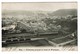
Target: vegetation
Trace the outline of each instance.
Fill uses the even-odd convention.
[[[15,12],[10,13],[12,12],[9,13],[7,13],[11,15],[9,16],[13,15],[15,16],[10,17],[6,17],[2,18],[2,27],[4,27],[5,25],[5,27],[9,25],[15,24],[16,28],[15,26],[15,33],[17,31],[22,33],[29,32],[34,32],[32,33],[36,32],[34,33],[43,32],[41,33],[46,32],[50,32],[59,31],[60,33],[67,34],[74,32],[77,30],[77,19],[76,13],[77,15],[76,10],[65,10],[61,9],[63,10],[58,10],[54,12],[50,13],[51,12],[37,12],[33,13],[35,12],[29,12],[28,10],[28,14],[26,11],[26,17],[25,15],[25,11],[22,15],[22,12],[20,12],[20,16],[21,15],[24,17],[19,17],[13,13],[15,13]],[[20,23],[20,25],[17,23],[19,22],[17,21],[25,23],[23,24]],[[17,14],[19,15],[19,13],[16,13]],[[4,29],[3,32],[4,34]],[[76,19],[74,19],[75,17]],[[3,15],[4,17],[4,14]]]

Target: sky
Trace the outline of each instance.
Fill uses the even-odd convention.
[[[25,3],[15,2],[10,3],[12,2],[3,2],[2,5],[2,10],[30,10],[37,11],[35,10],[46,11],[54,11],[60,9],[77,9],[77,3],[75,2],[70,2],[66,3],[68,2],[58,3],[54,3],[56,2],[52,3],[53,2],[49,3],[31,3],[27,2],[29,3],[23,2]]]

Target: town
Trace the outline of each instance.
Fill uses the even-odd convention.
[[[7,16],[3,14],[2,23],[2,47],[15,46],[20,46],[18,45],[23,46],[51,46],[55,47],[60,46],[77,46],[77,16],[75,15],[57,16],[51,16],[49,12],[49,16],[48,13],[43,14],[45,13],[41,12],[40,13],[32,14],[31,12],[29,16],[22,15],[21,17],[21,15],[17,17],[15,16]]]

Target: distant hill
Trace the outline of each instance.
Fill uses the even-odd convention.
[[[25,18],[33,18],[34,19],[38,17],[39,19],[44,18],[46,18],[48,16],[52,17],[55,16],[63,16],[72,15],[77,16],[77,9],[59,9],[59,10],[52,12],[54,11],[36,11],[38,10],[34,11],[30,11],[20,10],[3,10],[2,12],[2,16],[5,17],[13,17],[22,18],[20,19]]]
[[[30,11],[20,10],[3,10],[2,13],[2,17],[5,18],[5,17],[8,18],[12,18],[12,17],[20,19],[26,18],[27,19],[34,19],[38,18],[41,19],[46,17],[47,16],[47,12],[50,13],[49,11],[36,11],[38,10],[34,11]]]
[[[20,10],[3,10],[2,13],[3,16],[11,16],[16,17],[14,16],[19,17],[17,16],[23,17],[21,16],[25,17],[29,17],[28,16],[33,18],[34,17],[46,17],[48,12],[49,13],[51,12],[47,11],[36,11],[38,10],[34,11],[30,11]]]
[[[62,9],[58,10],[48,14],[50,16],[63,16],[72,15],[77,16],[77,9]]]
[[[2,15],[31,15],[38,14],[42,13],[40,14],[44,14],[48,12],[50,11],[39,11],[35,10],[37,11],[32,11],[20,10],[3,10],[2,13]]]

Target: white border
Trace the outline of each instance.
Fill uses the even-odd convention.
[[[79,52],[80,52],[80,48],[78,48],[78,51],[35,51],[35,52],[34,51],[19,51],[19,52],[16,52],[16,51],[15,52],[2,52],[2,50],[1,50],[1,44],[0,44],[0,54],[30,54],[31,53],[31,54],[58,54],[59,53],[59,54],[80,54]],[[1,2],[72,2],[72,1],[75,2],[76,0],[3,0],[2,1],[0,0],[0,7],[1,7]],[[80,25],[79,25],[80,24],[80,17],[79,17],[79,14],[80,14],[80,7],[79,6],[80,6],[80,0],[77,0],[78,3],[78,47],[80,47],[80,42],[79,42],[80,40],[79,40],[80,38],[79,35],[80,35]],[[0,34],[0,40],[1,40],[1,34]],[[0,25],[0,30],[1,30],[1,25]],[[0,13],[0,17],[1,17],[1,13]],[[0,18],[0,20],[2,19]],[[0,22],[0,24],[2,23]],[[0,11],[1,12],[1,10]],[[1,33],[1,31],[0,32]],[[0,42],[1,43],[1,41]],[[1,8],[0,8],[1,9]]]
[[[2,0],[2,2],[66,2],[75,1],[77,0]]]

